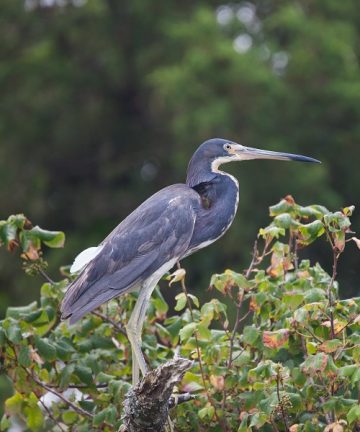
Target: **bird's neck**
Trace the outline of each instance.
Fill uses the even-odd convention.
[[[196,189],[201,189],[201,184],[208,184],[213,182],[217,179],[224,179],[224,176],[232,181],[235,187],[238,189],[238,180],[228,173],[224,172],[219,169],[220,164],[228,162],[228,160],[222,161],[221,158],[214,160],[203,159],[197,156],[196,152],[193,157],[190,161],[187,172],[186,184],[190,187]]]
[[[237,180],[234,177],[227,173],[219,171],[218,173],[214,173],[213,178],[209,181],[200,183],[192,187],[201,197],[202,207],[205,211],[215,206],[225,212],[227,211],[223,208],[224,204],[230,208],[233,203],[236,208],[237,206],[239,188]]]
[[[197,210],[197,214],[193,236],[189,245],[188,252],[186,256],[201,248],[206,246],[222,236],[227,230],[231,224],[235,216],[238,204],[239,192],[238,184],[235,178],[228,174],[227,173],[213,173],[213,177],[210,181],[200,183],[192,187],[199,195],[201,200],[201,207]]]
[[[195,153],[192,159],[190,160],[187,172],[186,184],[190,187],[193,188],[199,185],[204,183],[208,183],[215,179],[219,173],[215,170],[211,161],[207,159],[203,159]]]
[[[231,175],[220,170],[219,167],[222,161],[221,158],[213,160],[200,157],[195,153],[188,166],[186,183],[200,195],[202,204],[202,209],[206,211],[211,208],[211,210],[216,206],[219,210],[225,205],[224,213],[228,209],[230,213],[234,214],[232,207],[236,210],[238,199],[239,188],[238,181]]]

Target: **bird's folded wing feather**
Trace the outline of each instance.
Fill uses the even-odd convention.
[[[148,199],[122,222],[101,244],[102,249],[86,266],[75,281],[70,285],[65,295],[61,308],[63,318],[71,317],[70,321],[75,322],[85,314],[107,301],[142,284],[153,273],[170,260],[179,259],[185,252],[192,236],[195,222],[198,199],[197,194],[185,185],[174,185],[160,191]]]

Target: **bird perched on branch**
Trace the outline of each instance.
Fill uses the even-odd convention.
[[[233,176],[220,170],[220,165],[230,162],[257,159],[291,160],[305,162],[320,162],[315,159],[299,155],[261,150],[243,146],[224,139],[210,139],[202,144],[193,155],[188,166],[186,183],[168,186],[156,193],[144,202],[116,227],[99,246],[87,249],[76,258],[71,270],[73,272],[81,271],[78,276],[70,285],[61,304],[62,319],[70,318],[70,324],[74,323],[99,306],[115,297],[131,291],[139,291],[138,299],[126,328],[129,340],[132,346],[133,382],[137,382],[139,378],[139,368],[144,376],[147,371],[147,367],[141,348],[141,334],[146,312],[152,292],[162,276],[172,268],[176,262],[205,247],[217,240],[228,230],[236,214],[239,196],[238,182]]]

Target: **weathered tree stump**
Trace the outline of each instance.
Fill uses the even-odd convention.
[[[177,357],[170,361],[149,372],[135,387],[131,388],[126,397],[124,404],[124,416],[123,414],[124,425],[120,428],[120,432],[163,432],[168,419],[169,406],[175,405],[171,399],[170,401],[174,386],[183,378],[186,371],[192,367],[193,362],[187,359]],[[188,397],[183,400],[191,399]]]

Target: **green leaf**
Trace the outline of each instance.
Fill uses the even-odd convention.
[[[54,345],[50,343],[48,339],[46,338],[40,338],[39,336],[35,336],[35,345],[40,355],[44,360],[49,361],[54,361],[56,358],[56,349]]]
[[[154,295],[152,297],[152,302],[154,305],[156,310],[159,314],[166,315],[166,314],[168,311],[169,307],[160,291],[159,287],[156,287],[154,291]]]
[[[174,309],[177,311],[180,311],[184,309],[187,303],[187,299],[185,293],[181,292],[183,293],[179,293],[175,298],[176,302],[177,301],[176,305]]]
[[[6,335],[4,329],[3,330],[0,326],[0,347],[1,347],[5,346],[6,342]],[[0,324],[1,326],[1,321]]]
[[[333,340],[328,340],[323,342],[318,348],[319,350],[324,352],[326,353],[330,353],[334,352],[338,349],[343,346],[343,343],[338,339],[331,339]]]
[[[347,420],[349,423],[350,424],[360,421],[360,405],[358,404],[352,407],[347,414]]]
[[[312,206],[307,206],[305,207],[299,206],[298,210],[298,214],[302,217],[305,218],[314,217],[317,219],[322,219],[323,216],[328,213],[328,210],[324,207],[316,205],[310,205]]]
[[[32,404],[32,406],[25,407],[24,409],[24,413],[26,417],[27,426],[32,430],[30,431],[36,431],[40,430],[43,425],[44,419],[42,412],[39,406],[37,405]]]
[[[72,411],[66,411],[62,414],[62,418],[65,424],[70,425],[76,422],[78,418],[78,414],[76,412]]]
[[[61,370],[60,375],[60,380],[59,382],[60,388],[65,389],[69,384],[70,383],[72,374],[74,371],[75,366],[72,364],[68,364]]]
[[[247,351],[239,351],[241,352],[234,351],[233,354],[233,364],[238,367],[242,367],[249,364],[251,359],[251,356],[249,352]]]
[[[193,322],[186,325],[180,330],[179,335],[181,340],[183,341],[189,339],[190,336],[192,336],[197,326],[197,324]]]
[[[84,383],[88,385],[89,385],[93,384],[94,380],[93,381],[92,371],[89,367],[83,366],[75,366],[74,374]]]
[[[200,307],[200,304],[198,299],[195,295],[189,294],[188,295],[188,296],[192,301],[194,305],[198,308]]]
[[[19,363],[26,368],[31,366],[32,362],[30,354],[30,350],[28,346],[26,345],[22,345],[24,346],[21,346],[18,357]]]
[[[213,418],[215,411],[213,406],[211,405],[207,405],[207,406],[199,410],[198,413],[199,418],[202,419],[208,418],[210,420]]]
[[[346,365],[344,366],[339,368],[339,376],[344,377],[348,377],[352,376],[355,371],[359,369],[359,366],[355,365],[351,364],[353,365]]]
[[[321,301],[326,299],[326,292],[323,290],[319,288],[313,288],[305,292],[304,298],[307,303],[310,303],[321,302]]]
[[[198,322],[197,328],[196,326],[198,336],[202,339],[205,340],[210,340],[211,338],[211,332],[208,328],[208,323],[206,322],[200,322],[199,324]]]
[[[106,409],[103,410],[96,414],[95,415],[93,419],[93,425],[97,427],[101,425],[105,420],[106,416]]]
[[[63,232],[57,231],[48,231],[43,229],[38,226],[33,227],[29,232],[34,237],[39,239],[46,245],[51,248],[60,248],[64,246],[65,239],[65,235]]]
[[[11,241],[15,240],[17,236],[17,231],[18,229],[16,225],[12,223],[9,223],[4,221],[0,221],[0,241],[7,247]]]
[[[24,396],[17,392],[14,395],[6,400],[5,403],[6,412],[14,415],[21,412],[21,408],[24,402]]]
[[[274,238],[278,239],[280,236],[284,236],[285,234],[285,229],[280,227],[276,227],[276,226],[271,225],[265,228],[261,228],[259,231],[259,236],[263,237],[265,239],[270,239],[270,240]]]
[[[10,325],[6,330],[5,328],[6,334],[7,336],[10,341],[16,344],[20,343],[22,339],[22,334],[19,325],[14,321],[12,321]]]
[[[10,418],[6,415],[4,414],[1,419],[0,424],[0,431],[6,431],[10,428],[11,424]]]
[[[302,236],[299,240],[302,244],[306,244],[307,245],[313,242],[316,238],[321,236],[325,231],[323,223],[319,220],[316,220],[308,224],[300,225],[298,229]]]
[[[271,206],[270,207],[270,216],[276,216],[283,213],[287,213],[293,209],[294,205],[286,200],[284,199],[282,199],[278,204]]]
[[[114,380],[115,379],[114,375],[107,374],[103,372],[100,372],[97,376],[97,381],[101,383],[108,383]]]
[[[235,272],[229,269],[226,269],[224,273],[226,276],[230,278],[231,282],[231,283],[236,285],[241,289],[245,289],[250,288],[251,284],[246,278],[243,274]]]
[[[354,385],[359,382],[360,382],[360,369],[358,366],[357,368],[352,376],[351,380],[351,384]]]
[[[310,375],[316,375],[316,373],[320,372],[324,372],[328,364],[328,360],[329,358],[327,354],[323,353],[319,353],[315,355],[309,355],[306,359],[302,364],[301,366],[304,372]]]
[[[303,303],[304,299],[304,295],[301,293],[285,293],[283,297],[283,301],[286,306],[291,310],[295,310],[296,309]]]
[[[260,338],[260,334],[259,330],[256,327],[252,326],[246,326],[243,331],[243,340],[245,344],[251,345],[253,346]]]
[[[269,419],[268,415],[265,413],[256,413],[251,416],[250,428],[252,427],[261,428]]]
[[[8,307],[6,313],[6,317],[10,317],[16,319],[21,319],[30,315],[36,311],[37,311],[38,306],[36,301],[33,302],[26,306],[12,307]]]
[[[293,221],[291,217],[288,213],[282,213],[284,214],[277,215],[274,219],[274,224],[280,228],[289,229],[293,223]]]
[[[237,428],[237,432],[251,432],[251,429],[247,426],[249,414],[245,412],[242,417],[242,419],[238,429]]]
[[[203,384],[201,376],[195,374],[191,372],[187,371],[184,376],[182,380],[182,390],[185,392],[194,392],[204,389]]]

